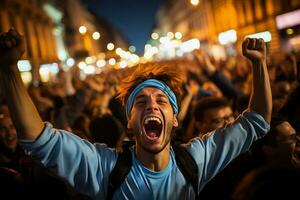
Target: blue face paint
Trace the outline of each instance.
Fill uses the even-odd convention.
[[[176,97],[173,91],[164,83],[155,79],[149,79],[139,84],[131,93],[127,101],[126,109],[126,113],[127,119],[129,119],[131,110],[134,102],[135,97],[143,88],[150,87],[158,88],[159,89],[167,95],[171,104],[173,108],[174,114],[178,115],[178,107]]]

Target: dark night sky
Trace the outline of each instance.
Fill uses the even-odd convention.
[[[111,23],[119,30],[123,33],[125,37],[129,40],[130,44],[135,46],[139,55],[144,51],[144,46],[148,38],[149,38],[150,32],[155,22],[155,16],[158,9],[162,1],[163,0],[81,0],[81,2],[87,6],[98,15],[104,17]]]

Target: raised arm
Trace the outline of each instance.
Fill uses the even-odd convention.
[[[254,111],[258,113],[263,116],[266,121],[270,123],[272,110],[272,98],[270,84],[266,62],[266,46],[263,39],[254,39],[248,38],[244,40],[242,47],[243,55],[248,58],[251,62],[252,66],[252,74],[253,76],[251,97],[249,103],[249,107],[250,111]]]
[[[17,130],[18,138],[22,139],[35,140],[43,130],[44,124],[37,110],[27,92],[27,90],[23,83],[17,66],[17,62],[20,58],[24,52],[24,40],[22,36],[14,29],[10,29],[9,32],[3,33],[0,36],[0,85],[1,89],[5,95],[6,100],[8,105],[13,122]]]

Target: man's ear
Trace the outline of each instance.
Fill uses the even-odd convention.
[[[176,115],[174,115],[173,120],[173,127],[178,127],[179,123],[178,125],[178,121]]]

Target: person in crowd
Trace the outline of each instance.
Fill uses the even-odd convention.
[[[192,185],[186,180],[174,160],[174,152],[170,144],[173,130],[178,126],[177,116],[180,110],[182,80],[180,71],[168,67],[158,66],[137,68],[133,74],[121,84],[119,97],[125,103],[129,129],[135,134],[135,146],[131,148],[132,158],[132,167],[125,180],[114,194],[113,199],[193,199],[197,197],[205,184],[218,173],[231,161],[241,153],[249,149],[253,141],[262,137],[268,132],[272,109],[272,99],[266,64],[266,48],[263,39],[247,39],[242,43],[243,55],[252,62],[253,80],[253,88],[248,109],[231,124],[223,129],[218,129],[205,141],[195,138],[184,146],[198,166],[197,191],[193,189]],[[118,155],[117,151],[102,144],[92,144],[66,131],[52,128],[51,124],[43,122],[30,98],[22,81],[16,63],[24,51],[24,40],[15,29],[11,29],[7,32],[0,35],[0,68],[1,88],[6,93],[6,97],[13,120],[18,132],[19,141],[29,155],[36,157],[41,163],[66,180],[76,189],[94,199],[106,199],[108,184],[108,178],[116,163]]]
[[[17,133],[10,116],[8,108],[6,104],[2,102],[0,106],[0,167],[6,167],[16,169],[18,169],[19,162],[19,158],[24,155],[17,143]]]
[[[89,126],[89,128],[90,132],[93,137],[95,142],[108,144],[107,145],[108,147],[115,148],[121,147],[123,139],[125,138],[125,130],[123,126],[119,120],[117,118],[110,114],[106,114],[104,115],[93,118]]]
[[[275,166],[286,165],[296,167],[300,167],[300,136],[289,122],[285,116],[275,115],[271,120],[271,127],[270,131],[266,137],[261,140],[256,142],[256,143],[252,148],[253,156],[256,161],[260,165],[271,165]]]
[[[200,136],[200,137],[216,129],[219,129],[224,127],[228,124],[233,122],[234,121],[234,117],[232,109],[230,103],[226,98],[222,98],[210,96],[211,97],[204,97],[197,102],[194,108],[193,113],[193,117],[189,126],[189,130],[188,133],[190,138]]]
[[[300,180],[300,169],[286,166],[266,166],[259,168],[255,169],[248,173],[240,182],[229,200],[253,200],[276,199],[295,199],[299,194],[298,189],[300,186],[299,178]]]
[[[10,116],[8,108],[6,104],[2,102],[0,106],[0,185],[1,191],[0,198],[21,199],[27,198],[34,199],[79,199],[86,200],[90,198],[77,192],[64,180],[59,177],[48,169],[40,165],[36,160],[25,155],[24,151],[17,142],[17,132]]]

